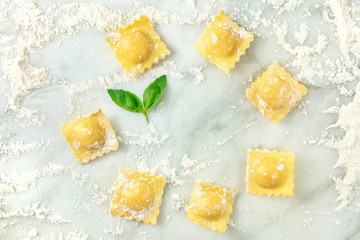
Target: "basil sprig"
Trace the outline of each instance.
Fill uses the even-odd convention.
[[[143,102],[134,94],[128,91],[120,89],[108,89],[108,93],[113,101],[119,106],[125,110],[137,113],[143,113],[148,123],[149,123],[147,112],[159,99],[167,83],[166,75],[163,75],[150,84],[145,90],[143,94]]]

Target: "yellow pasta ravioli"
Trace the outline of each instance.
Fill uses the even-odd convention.
[[[229,221],[229,217],[232,211],[232,207],[234,203],[236,191],[232,190],[228,190],[217,186],[206,185],[201,182],[196,184],[194,189],[192,193],[192,197],[188,209],[188,215],[187,219],[207,228],[211,228],[213,231],[217,230],[220,232],[224,232],[227,228],[227,222]]]
[[[77,159],[79,164],[86,163],[96,158],[101,156],[105,153],[118,149],[118,141],[110,123],[100,109],[96,112],[79,118],[74,121],[67,124],[62,124],[61,130],[66,140],[69,144],[74,153],[74,155]]]
[[[295,106],[297,102],[301,100],[301,97],[307,93],[307,88],[303,85],[298,83],[298,81],[292,78],[290,74],[286,72],[284,68],[283,69],[276,60],[257,80],[256,82],[252,83],[251,88],[247,90],[246,95],[265,117],[271,120],[276,124],[278,124],[279,120],[283,119],[290,109]]]
[[[286,196],[293,196],[293,190],[294,186],[293,179],[294,163],[295,159],[293,154],[289,153],[264,150],[265,151],[258,150],[248,150],[247,184],[247,190],[248,194],[253,195],[261,195],[265,194],[269,196],[273,194],[273,195],[277,196],[281,195]]]
[[[114,196],[112,201],[111,212],[112,216],[118,216],[129,219],[134,219],[137,221],[141,221],[148,223],[156,224],[163,193],[163,188],[165,184],[164,178],[157,176],[135,171],[120,169],[120,173],[118,178]]]
[[[147,16],[142,15],[130,25],[129,25],[124,28],[119,28],[118,33],[113,33],[109,36],[106,39],[110,45],[111,50],[115,51],[115,55],[125,69],[126,73],[134,76],[139,73],[143,73],[145,69],[150,68],[152,64],[157,63],[171,53],[166,47],[166,46],[160,39],[159,35],[156,33]]]
[[[240,27],[227,16],[222,10],[219,15],[215,17],[213,21],[209,25],[199,39],[195,44],[195,49],[211,62],[226,73],[229,73],[230,69],[235,68],[235,63],[240,60],[240,56],[245,54],[246,49],[250,47],[250,44],[253,40],[253,34]]]

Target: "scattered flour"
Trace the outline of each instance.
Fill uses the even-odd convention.
[[[88,192],[90,200],[97,205],[102,206],[104,207],[104,211],[108,212],[109,210],[109,202],[110,202],[116,187],[116,182],[109,187],[101,187],[97,184],[94,184],[89,187],[89,191]]]
[[[119,222],[115,222],[117,223],[112,223],[111,227],[108,229],[104,230],[104,233],[109,234],[110,234],[117,237],[121,237],[125,235],[125,231],[124,228],[121,227],[121,223]]]
[[[177,175],[177,169],[175,168],[171,168],[170,163],[170,158],[172,157],[173,153],[174,152],[169,152],[165,159],[158,164],[149,170],[150,173],[164,177],[167,183],[175,185],[183,185],[183,180],[180,180],[178,176]]]
[[[358,17],[358,13],[360,9],[360,5],[359,2],[354,2],[350,8],[347,0],[329,0],[325,3],[329,6],[329,10],[323,12],[324,19],[332,23],[336,26],[336,30],[341,57],[334,59],[328,59],[326,63],[327,66],[335,70],[329,72],[326,76],[334,83],[339,84],[352,81],[360,78],[360,68],[359,64],[360,58],[360,41],[358,37],[360,33],[360,28],[356,23],[355,19]],[[359,22],[358,18],[357,22]]]
[[[6,213],[1,211],[0,212],[0,219],[22,218],[33,218],[37,219],[41,221],[47,222],[55,224],[59,224],[71,222],[68,220],[63,216],[58,214],[54,215],[50,214],[51,210],[45,207],[45,205],[44,205],[39,202],[34,202],[34,203],[27,205],[23,208],[19,208],[16,210],[10,211]]]
[[[44,119],[39,110],[27,108],[22,104],[29,94],[41,88],[62,82],[54,78],[46,67],[32,65],[30,56],[45,45],[56,40],[60,44],[65,39],[76,35],[83,31],[97,30],[102,32],[115,31],[120,27],[130,23],[134,17],[145,14],[156,24],[199,24],[208,20],[215,0],[211,2],[206,8],[199,11],[194,0],[185,1],[193,13],[189,17],[161,10],[139,3],[113,10],[108,9],[102,3],[54,3],[45,8],[34,2],[25,2],[18,0],[5,0],[0,3],[0,22],[12,22],[12,29],[4,31],[0,27],[0,81],[5,82],[7,104],[5,111],[5,117],[1,117],[0,123],[15,121],[10,116],[14,111],[16,115],[15,122],[26,121],[27,125],[42,125]],[[5,193],[26,191],[29,186],[35,184],[41,176],[55,176],[65,174],[68,170],[67,166],[51,163],[47,163],[42,172],[36,168],[21,174],[16,171],[6,171],[2,173],[0,189],[2,199]],[[110,75],[75,84],[64,82],[69,91],[68,104],[71,110],[73,97],[97,88],[106,88],[113,87],[118,83],[129,82],[135,80],[117,72]],[[2,204],[0,201],[0,218],[27,217],[32,217],[57,224],[70,222],[60,214],[50,215],[50,210],[38,202],[18,210],[6,213],[2,209]],[[1,160],[5,161],[10,157],[17,157],[26,152],[43,150],[48,144],[43,141],[34,140],[24,143],[23,141],[9,142],[7,138],[0,137],[0,150]],[[122,132],[123,143],[134,146],[138,146],[145,151],[150,150],[152,146],[160,146],[169,138],[169,134],[159,135],[154,126],[150,126],[150,134],[144,135]],[[166,74],[175,79],[183,79],[186,75],[178,70],[174,61],[165,61],[145,73],[146,78]],[[163,175],[170,183],[180,183],[174,169],[170,168],[169,157],[151,170]],[[92,201],[98,204],[104,204],[108,199],[97,184],[89,186],[89,196]],[[89,239],[88,235],[80,230],[66,234],[60,232],[52,234],[49,239]],[[72,180],[80,187],[88,182],[89,174],[76,171],[71,171]],[[202,68],[196,68],[188,71],[195,76],[196,84],[200,84],[204,79]],[[37,237],[37,233],[32,230],[27,234],[28,238]],[[115,235],[120,236],[122,231],[116,229]]]
[[[196,172],[203,170],[212,165],[218,162],[218,158],[214,160],[207,156],[205,156],[201,159],[190,159],[187,153],[182,157],[181,162],[181,167],[182,167],[184,171],[181,172],[181,175],[184,177],[193,175]],[[205,160],[203,159],[211,159],[209,160]]]
[[[202,66],[198,67],[191,67],[189,70],[189,71],[194,77],[195,84],[196,86],[201,84],[205,79],[205,76],[203,72],[204,67]]]
[[[45,166],[43,172],[43,174],[51,176],[63,175],[67,170],[68,168],[66,166],[58,164],[51,163],[47,163],[49,164]]]
[[[310,217],[308,218],[303,220],[304,222],[304,227],[310,230],[310,231],[314,231],[314,230],[311,225],[312,225],[312,223],[314,219],[314,217]]]
[[[21,117],[31,120],[37,120],[31,125],[39,125],[39,112],[35,110],[26,108],[21,105],[22,100],[32,91],[51,84],[52,77],[46,67],[39,67],[31,65],[29,61],[29,55],[61,36],[62,39],[76,35],[82,31],[89,31],[95,28],[102,32],[115,31],[121,26],[129,24],[131,20],[142,14],[146,14],[154,24],[198,24],[206,21],[209,17],[214,0],[200,12],[193,1],[188,2],[195,14],[191,17],[157,9],[151,6],[136,2],[131,6],[124,6],[118,9],[110,10],[100,3],[69,3],[63,4],[55,3],[44,9],[34,2],[25,3],[19,0],[3,0],[1,7],[0,22],[14,21],[14,34],[0,33],[0,69],[3,75],[0,79],[9,84],[6,93],[8,101],[6,109],[15,111]],[[68,84],[71,96],[99,87],[104,88],[112,86],[119,82],[132,81],[127,77],[116,72],[111,76],[102,77],[79,84]],[[164,69],[150,70],[154,73],[165,72],[174,78],[183,78],[182,74],[172,70],[176,67],[173,61],[163,67],[170,67],[171,71]]]
[[[40,140],[33,140],[26,143],[22,141],[8,142],[4,137],[0,136],[0,160],[2,161],[6,161],[11,158],[20,156],[20,154],[28,152],[36,152],[44,149],[50,146],[50,143],[43,140],[39,141]]]
[[[225,144],[232,139],[237,135],[243,131],[244,130],[250,127],[256,123],[254,122],[252,122],[242,127],[237,130],[231,135],[227,137],[223,140],[222,141],[218,141],[217,144],[219,146],[221,146]]]
[[[181,196],[177,193],[173,193],[171,196],[171,198],[173,202],[172,208],[175,210],[187,209],[187,204],[186,204],[183,196]]]
[[[21,192],[26,191],[30,185],[34,186],[37,181],[41,176],[41,172],[37,169],[32,169],[23,173],[19,173],[17,169],[10,169],[12,170],[7,170],[1,173],[0,178],[1,179],[0,186],[0,201],[1,199],[1,195],[8,193]]]
[[[337,211],[344,211],[351,203],[356,195],[355,190],[359,192],[360,182],[360,107],[360,84],[358,84],[356,88],[356,94],[352,102],[345,106],[342,106],[339,111],[339,117],[336,125],[345,131],[345,136],[339,141],[327,144],[338,151],[339,157],[337,162],[334,167],[337,168],[345,168],[345,177],[336,177],[334,178],[336,189],[339,194],[337,201],[341,204],[337,207]],[[356,199],[358,203],[360,199]]]
[[[327,109],[322,111],[322,113],[337,113],[338,115],[340,108],[336,106],[332,106]]]
[[[300,45],[303,45],[305,41],[308,37],[309,31],[309,25],[308,27],[307,23],[302,23],[300,26],[299,30],[298,31],[294,31],[294,38],[298,41]]]
[[[290,46],[292,45],[286,41],[286,37],[288,33],[288,23],[283,23],[279,24],[275,24],[274,29],[275,27],[274,33],[277,38],[279,43],[283,48],[287,52],[296,57],[290,64],[292,66],[298,69],[298,74],[294,76],[302,81],[306,81],[314,85],[316,84],[314,77],[315,76],[322,78],[325,76],[324,72],[322,69],[322,65],[312,58],[310,57],[313,55],[319,55],[324,51],[328,44],[328,40],[326,36],[322,34],[318,34],[316,43],[312,46],[299,45],[294,47]],[[306,39],[304,36],[304,42]]]
[[[49,240],[89,240],[90,238],[88,234],[87,234],[83,231],[76,230],[76,231],[66,233],[66,234],[62,232],[51,233],[49,237],[44,239]]]
[[[132,133],[128,131],[122,131],[120,135],[121,135],[121,139],[124,139],[122,144],[127,144],[133,146],[139,146],[143,148],[147,148],[147,149],[151,146],[159,146],[163,145],[166,140],[171,136],[167,133],[160,135],[155,128],[154,124],[150,122],[149,127],[150,133],[146,134]],[[129,138],[131,139],[127,140],[125,140]]]
[[[39,202],[34,203],[26,206],[22,209],[18,209],[14,211],[10,211],[6,212],[3,209],[3,204],[1,201],[5,198],[7,194],[12,193],[20,193],[28,190],[29,186],[34,186],[35,184],[45,172],[45,170],[43,174],[40,170],[34,168],[20,174],[16,169],[14,169],[5,171],[1,173],[0,180],[0,219],[13,219],[21,217],[24,218],[35,218],[39,220],[48,222],[54,224],[59,224],[71,222],[61,214],[50,215],[51,210],[46,208],[44,205]],[[36,237],[36,235],[33,229],[29,232],[27,237],[33,237],[34,233]],[[1,237],[1,230],[0,235]]]
[[[29,59],[31,55],[47,44],[56,40],[60,42],[66,38],[74,36],[84,31],[96,30],[102,32],[114,31],[131,22],[133,18],[141,14],[146,14],[154,24],[201,24],[208,20],[216,1],[212,1],[205,9],[199,10],[195,1],[187,0],[186,4],[193,13],[187,16],[161,10],[139,3],[112,10],[99,3],[56,3],[44,8],[34,2],[24,2],[20,0],[2,0],[0,4],[0,23],[11,22],[13,25],[11,30],[0,27],[0,82],[5,83],[6,103],[5,114],[15,113],[18,121],[25,121],[30,125],[42,125],[43,119],[39,110],[24,107],[22,103],[30,93],[44,87],[53,85],[56,81],[45,66],[34,66]],[[360,39],[360,29],[355,18],[360,11],[360,5],[355,3],[350,6],[347,0],[328,0],[326,4],[330,8],[324,10],[323,15],[325,20],[335,24],[338,37],[341,57],[335,59],[327,58],[325,64],[330,70],[326,70],[315,58],[326,50],[329,41],[328,37],[320,33],[315,44],[304,46],[309,34],[309,26],[304,23],[293,34],[300,45],[293,46],[287,42],[288,22],[280,23],[268,18],[264,18],[262,9],[248,10],[254,18],[250,28],[256,28],[261,25],[275,29],[274,35],[284,50],[295,58],[289,65],[298,69],[297,79],[316,85],[314,77],[325,78],[338,85],[340,94],[351,95],[353,91],[346,89],[342,84],[360,78]],[[339,158],[335,166],[346,169],[345,178],[334,177],[340,204],[337,210],[344,211],[359,193],[360,175],[359,151],[360,133],[360,86],[358,85],[353,102],[340,108],[334,106],[322,112],[329,113],[339,113],[339,118],[336,125],[346,131],[343,139],[327,144],[339,151]],[[16,169],[1,171],[0,194],[0,219],[9,219],[25,217],[58,224],[71,222],[61,214],[50,214],[51,210],[46,208],[41,202],[36,202],[14,211],[5,212],[1,201],[7,194],[26,191],[31,186],[35,185],[41,176],[55,176],[65,174],[69,168],[62,165],[50,163],[41,171],[35,168],[20,174]],[[69,90],[69,103],[77,96],[97,88],[108,88],[120,83],[135,81],[117,71],[107,76],[102,76],[77,84],[63,83]],[[149,125],[150,133],[145,135],[124,131],[120,133],[124,144],[140,147],[144,151],[152,151],[151,146],[161,147],[170,136],[169,134],[159,134],[153,125]],[[42,150],[50,145],[43,140],[9,142],[7,138],[0,136],[0,161],[4,162],[11,157],[17,157],[26,152]],[[166,74],[175,79],[184,79],[189,72],[194,78],[195,85],[200,85],[205,79],[202,66],[189,68],[188,72],[179,71],[174,61],[164,61],[143,75],[147,78]],[[139,170],[144,170],[163,176],[169,184],[182,185],[184,181],[180,179],[175,168],[170,167],[171,152],[164,160],[152,168],[148,168],[145,156],[138,156]],[[188,176],[199,169],[203,169],[214,162],[201,162],[191,159],[185,154],[181,160],[182,176]],[[98,205],[102,205],[109,201],[109,196],[113,189],[101,189],[98,184],[89,186],[89,198]],[[279,14],[293,11],[302,3],[298,0],[262,0],[278,10]],[[89,239],[89,235],[81,230],[67,233],[57,232],[44,239]],[[88,182],[89,174],[71,171],[72,179],[79,187]],[[186,207],[184,199],[175,193],[170,196],[175,203],[173,207],[178,210]],[[124,235],[124,230],[117,225],[104,232],[119,237]],[[243,129],[238,129],[234,134],[216,143],[220,147],[236,136]],[[38,237],[37,229],[31,228],[27,234],[28,238]],[[6,116],[0,119],[0,124],[10,122],[11,117]],[[0,226],[0,237],[2,232],[10,224]],[[309,225],[312,219],[307,219],[304,224]],[[243,16],[244,21],[249,22],[248,16]]]
[[[358,36],[360,35],[360,27],[356,25],[355,20],[351,17],[349,4],[347,0],[328,0],[327,3],[330,6],[331,10],[335,17],[334,22],[337,28],[337,34],[339,39],[340,49],[342,54],[348,56],[351,54],[355,55],[360,60],[360,40]],[[359,3],[356,7],[354,4],[352,11],[356,13],[359,10],[360,6]]]
[[[281,14],[286,11],[289,12],[294,11],[301,3],[301,1],[299,0],[263,0],[263,2],[267,3],[273,7],[273,8],[278,9],[279,9],[279,14]]]
[[[56,214],[54,215],[53,215],[49,217],[48,218],[49,222],[54,223],[52,224],[57,224],[70,223],[71,221],[64,217],[64,216],[60,214]]]
[[[88,182],[89,176],[89,174],[87,173],[83,173],[83,174],[78,171],[72,171],[72,178],[76,185],[77,184],[79,186],[83,186],[84,184]]]
[[[120,133],[121,143],[125,145],[129,145],[133,147],[137,147],[138,150],[135,155],[133,154],[128,155],[127,158],[132,158],[136,159],[140,171],[143,167],[144,171],[148,171],[147,162],[147,158],[154,156],[157,152],[159,148],[161,148],[169,138],[170,134],[166,133],[160,134],[157,130],[154,124],[150,123],[148,126],[150,132],[142,134],[136,131],[134,132],[127,131],[123,131]]]
[[[327,112],[334,113],[338,112],[339,116],[335,126],[340,127],[345,133],[344,137],[340,140],[332,139],[326,142],[327,145],[334,148],[338,151],[339,156],[334,168],[341,168],[345,169],[345,177],[334,177],[336,189],[339,195],[337,201],[340,203],[336,210],[342,212],[347,209],[354,199],[356,199],[356,204],[359,204],[360,194],[360,147],[359,143],[360,137],[360,126],[359,122],[360,110],[360,85],[358,84],[355,91],[355,95],[353,101],[347,105],[340,108],[334,107],[327,110]],[[324,12],[324,18],[336,25],[337,35],[339,42],[341,56],[338,60],[326,62],[333,68],[337,70],[329,76],[331,81],[338,84],[360,79],[360,41],[358,37],[360,34],[360,29],[355,22],[355,18],[359,23],[358,13],[360,10],[360,2],[351,4],[351,10],[347,0],[328,0],[327,4],[330,8],[329,12]],[[348,91],[343,91],[346,95]]]
[[[28,239],[35,238],[38,234],[37,229],[35,228],[31,228],[29,232],[28,231],[27,236],[28,238],[26,239]]]
[[[188,157],[188,154],[185,154],[182,159],[181,161],[181,165],[184,169],[185,171],[181,173],[184,176],[191,175],[191,170],[194,166],[196,162]]]

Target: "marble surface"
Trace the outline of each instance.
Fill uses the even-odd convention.
[[[346,103],[350,99],[339,95],[335,86],[329,85],[323,78],[314,85],[305,83],[308,88],[308,95],[304,97],[302,106],[296,107],[277,125],[264,118],[245,96],[246,89],[250,86],[249,77],[260,75],[275,58],[283,65],[294,58],[282,49],[274,37],[263,38],[256,36],[247,54],[227,76],[194,50],[193,44],[205,27],[206,23],[199,25],[155,25],[156,30],[172,52],[165,62],[174,61],[178,71],[185,76],[180,80],[168,73],[168,84],[159,104],[148,113],[150,121],[156,129],[158,135],[152,133],[143,116],[125,111],[112,102],[104,89],[96,89],[77,97],[73,100],[74,108],[70,113],[67,104],[67,87],[60,83],[55,83],[48,87],[34,91],[23,99],[23,105],[44,111],[45,123],[40,127],[20,127],[9,122],[0,126],[1,134],[11,134],[12,138],[21,140],[40,139],[51,142],[51,146],[40,152],[30,152],[5,162],[0,162],[0,171],[16,168],[21,172],[34,168],[42,169],[48,162],[70,166],[65,174],[57,176],[44,176],[26,191],[6,196],[4,210],[9,211],[18,209],[30,203],[40,201],[54,213],[62,214],[72,222],[58,225],[41,221],[35,218],[21,218],[1,219],[0,224],[12,222],[16,223],[6,228],[6,232],[0,239],[19,239],[22,232],[27,232],[34,226],[39,232],[37,238],[46,239],[54,232],[68,233],[76,230],[83,231],[92,239],[206,239],[324,239],[331,240],[346,239],[353,240],[360,239],[360,214],[350,211],[335,213],[337,194],[331,177],[343,174],[342,170],[333,170],[337,157],[336,151],[317,144],[307,144],[313,139],[320,139],[327,126],[334,123],[338,117],[334,114],[325,114],[321,112],[331,106]],[[157,226],[111,217],[108,211],[112,194],[107,191],[114,185],[119,168],[138,169],[139,158],[143,157],[150,168],[167,159],[184,185],[166,184]],[[55,79],[72,83],[77,83],[123,70],[104,40],[107,34],[93,30],[62,41],[60,46],[53,42],[32,55],[30,61],[39,66],[47,66]],[[257,196],[250,196],[245,192],[246,161],[248,148],[274,149],[294,152],[295,158],[294,194],[293,198]],[[107,116],[116,132],[124,141],[116,151],[85,165],[78,165],[60,130],[61,125],[81,115],[96,111],[100,107]],[[238,191],[230,224],[226,233],[211,232],[186,219],[187,215],[185,209],[175,210],[172,194],[177,192],[188,204],[194,183],[199,180]],[[298,27],[303,20],[310,23],[310,34],[308,44],[312,44],[319,30],[331,34],[326,22],[319,25],[321,10],[308,2],[312,17],[304,17],[302,6],[293,13],[286,13],[278,18],[290,18],[294,27]],[[139,95],[154,78],[145,73],[139,80],[128,84],[118,84],[117,87],[131,91]],[[186,153],[190,158],[209,165],[187,176],[181,176],[184,171],[180,161]],[[142,135],[150,134],[154,138],[158,139],[169,133],[169,137],[163,144],[142,146],[128,143],[141,140],[139,136],[128,136],[125,131]],[[264,14],[276,16],[277,10],[259,1],[250,1],[249,9],[264,9]],[[193,74],[188,70],[192,67],[203,67],[205,80],[196,86]],[[185,1],[174,4],[153,0],[150,4],[163,9],[170,9],[179,6],[186,8]],[[230,14],[237,1],[224,4],[220,1],[213,6],[214,14],[223,9]],[[82,186],[72,178],[78,173],[87,174],[88,178]],[[123,236],[116,236],[105,231],[118,228],[124,228]],[[93,196],[91,190],[97,186],[99,196]],[[161,63],[159,67],[172,70],[172,66]],[[112,2],[106,5],[115,8],[120,4]],[[288,71],[296,75],[296,69],[289,67]],[[268,31],[260,26],[257,32]],[[3,117],[10,113],[0,112]],[[41,0],[39,4],[49,3]]]

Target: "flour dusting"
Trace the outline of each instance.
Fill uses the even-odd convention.
[[[25,204],[12,204],[12,198],[21,198],[32,191],[41,191],[45,180],[69,179],[75,189],[80,191],[81,201],[68,203],[77,213],[90,212],[99,206],[107,213],[115,185],[104,186],[102,182],[106,176],[98,176],[95,180],[91,173],[101,171],[106,167],[111,170],[112,165],[91,165],[87,168],[80,168],[50,159],[39,159],[39,161],[46,160],[40,168],[31,167],[21,171],[11,166],[19,157],[19,165],[25,153],[36,153],[54,147],[52,139],[35,138],[26,140],[13,138],[16,134],[27,128],[47,127],[48,123],[43,109],[27,104],[32,95],[59,86],[67,90],[67,104],[70,114],[75,108],[73,103],[80,95],[91,93],[97,89],[113,88],[118,85],[157,77],[164,74],[173,80],[192,81],[191,87],[204,87],[207,74],[206,65],[180,66],[171,58],[161,62],[137,78],[127,76],[122,70],[116,69],[106,74],[75,83],[65,75],[58,80],[46,65],[37,64],[32,58],[41,49],[52,43],[61,45],[63,41],[86,32],[107,33],[129,24],[134,19],[143,14],[147,15],[154,25],[190,25],[194,26],[205,25],[226,1],[212,1],[204,6],[200,6],[197,0],[173,0],[187,8],[189,13],[162,10],[139,1],[121,5],[115,9],[108,8],[106,4],[93,2],[75,2],[44,4],[40,1],[4,0],[0,2],[0,74],[2,110],[0,117],[0,237],[7,236],[7,230],[14,228],[22,239],[85,240],[90,239],[90,235],[82,230],[70,229],[53,232],[46,236],[35,223],[56,225],[61,230],[60,225],[71,225],[76,221],[66,214],[60,213],[55,209],[51,209],[41,196],[30,200]],[[276,42],[288,56],[286,66],[294,70],[294,77],[311,87],[318,87],[323,79],[341,95],[355,98],[345,106],[331,106],[321,113],[339,115],[337,123],[328,127],[340,129],[344,132],[344,137],[340,139],[332,138],[318,142],[312,134],[305,144],[324,144],[338,151],[339,156],[334,168],[344,168],[344,174],[333,178],[338,195],[336,211],[342,212],[349,208],[360,211],[360,83],[354,90],[347,83],[359,82],[360,76],[360,29],[359,25],[360,1],[328,0],[322,5],[314,6],[315,11],[321,12],[321,23],[331,28],[330,35],[320,30],[315,32],[311,23],[306,21],[296,24],[287,17],[300,8],[307,13],[301,18],[305,20],[311,17],[307,3],[299,0],[262,0],[269,9],[278,13],[273,16],[267,16],[266,10],[251,7],[249,3],[239,3],[228,13],[236,21],[253,32],[259,40],[274,38]],[[130,148],[135,151],[121,156],[118,161],[127,160],[140,170],[163,176],[171,187],[184,187],[190,177],[222,160],[209,157],[212,152],[202,157],[194,158],[188,153],[183,153],[176,159],[177,154],[167,149],[165,158],[160,156],[172,137],[168,132],[159,132],[152,122],[146,132],[121,129],[119,133],[119,139],[123,148]],[[115,237],[126,237],[124,224],[118,219],[114,219],[99,232]],[[232,130],[230,135],[217,140],[214,144],[218,149],[229,145],[246,129],[251,128],[255,121]],[[173,210],[185,210],[187,206],[184,196],[174,191],[170,197]],[[168,108],[165,101],[158,104],[158,115],[170,110],[178,121],[186,111]],[[140,224],[136,224],[135,233],[145,238],[150,236]],[[302,222],[308,229],[316,219],[309,217]],[[22,220],[30,223],[27,228],[15,227]],[[328,54],[335,45],[340,53],[335,56]],[[230,220],[234,228],[243,229],[243,225],[236,225]],[[225,180],[221,178],[208,179],[209,182]],[[156,158],[156,164],[149,166],[149,161]],[[14,129],[7,129],[7,124],[15,125]],[[291,27],[294,23],[295,30],[291,33]],[[279,21],[277,17],[286,18]],[[170,221],[172,216],[166,215]]]
[[[360,147],[359,143],[360,137],[360,85],[358,84],[355,91],[355,95],[353,101],[339,109],[335,109],[339,115],[337,122],[335,126],[340,127],[345,133],[344,137],[339,141],[335,140],[326,143],[338,151],[339,156],[334,168],[343,168],[346,174],[342,177],[334,177],[335,186],[339,196],[336,200],[340,203],[336,210],[342,212],[346,210],[355,198],[357,204],[359,204],[360,194],[359,195],[360,181]],[[338,73],[334,75],[337,79],[336,82],[341,83],[351,81],[355,79],[360,80],[360,41],[358,37],[360,34],[360,28],[356,25],[355,21],[357,14],[352,17],[348,1],[329,0],[327,3],[329,5],[334,17],[332,20],[335,24],[337,28],[337,32],[341,54],[341,58],[338,62],[339,69]],[[353,4],[352,9],[353,14],[360,11],[360,4],[358,1],[357,5]],[[356,19],[359,23],[359,18]]]
[[[344,211],[354,199],[357,193],[359,196],[360,182],[360,108],[360,84],[358,84],[356,88],[356,93],[352,102],[347,105],[343,106],[339,109],[339,117],[335,126],[340,127],[345,133],[344,137],[339,141],[327,144],[338,151],[339,156],[338,160],[334,166],[334,168],[342,168],[346,170],[344,177],[335,177],[334,180],[336,185],[336,189],[339,194],[337,201],[340,203],[336,210],[339,211]],[[360,203],[358,198],[356,203]]]

